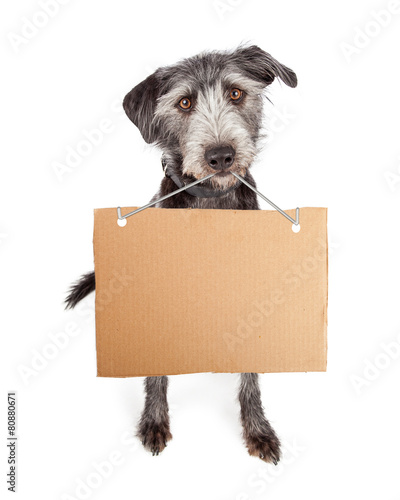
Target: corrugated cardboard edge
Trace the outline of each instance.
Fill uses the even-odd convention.
[[[326,297],[325,320],[325,336],[324,334],[325,342],[325,361],[326,359],[325,367],[325,371],[327,371],[328,355],[328,337],[327,333],[328,325],[328,305],[329,283],[329,244],[328,231],[329,233],[328,224],[328,208],[325,209],[326,219],[326,276]]]
[[[92,240],[93,250],[94,263],[95,281],[96,279],[96,249],[94,244],[96,233],[96,226],[95,221],[96,215],[97,214],[95,213],[102,209],[94,209],[93,212],[93,236]],[[99,354],[98,343],[98,335],[97,322],[96,313],[95,316],[95,321],[94,319],[95,327],[95,338],[96,360],[96,376],[98,377],[102,377],[102,376],[99,372],[99,367],[98,358]],[[95,293],[95,311],[96,309],[96,303],[97,295],[95,291]]]

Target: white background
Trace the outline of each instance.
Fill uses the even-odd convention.
[[[390,1],[364,0],[325,2],[314,0],[235,0],[195,2],[174,1],[66,1],[50,19],[43,17],[44,7],[36,0],[23,0],[1,4],[1,53],[2,57],[0,223],[2,381],[1,402],[2,461],[1,492],[6,491],[6,392],[19,391],[19,497],[23,499],[110,498],[156,498],[229,500],[306,498],[310,500],[351,498],[399,500],[400,494],[398,478],[400,437],[399,381],[400,373],[400,235],[400,160],[399,127],[400,107],[399,32],[400,14],[380,14],[382,28],[372,14],[392,8]],[[236,390],[239,376],[203,374],[171,377],[169,396],[173,440],[159,457],[151,457],[132,436],[143,405],[142,379],[96,379],[93,295],[79,311],[64,312],[62,303],[70,281],[93,268],[92,243],[93,208],[142,205],[156,192],[161,178],[160,153],[145,145],[139,133],[119,107],[124,95],[156,68],[207,49],[230,49],[245,41],[254,42],[298,73],[299,85],[295,91],[275,82],[269,90],[275,106],[265,108],[276,129],[253,171],[260,190],[285,209],[301,206],[327,206],[330,244],[328,330],[328,373],[262,375],[260,379],[265,410],[285,446],[283,461],[276,468],[248,455],[242,443]],[[67,148],[74,148],[106,118],[112,129],[73,170],[58,178],[53,163],[65,163]],[[75,328],[78,334],[54,354],[54,343],[48,335]],[[111,458],[120,457],[109,476],[96,483],[95,465]],[[53,345],[53,359],[42,359],[42,367],[24,378],[20,373]],[[22,42],[14,42],[32,20],[43,25]],[[75,491],[82,481],[93,485],[86,493]],[[354,48],[346,58],[343,42]],[[390,343],[391,355],[384,353]]]

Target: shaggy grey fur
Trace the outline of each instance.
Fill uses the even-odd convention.
[[[138,427],[138,436],[141,440],[143,445],[151,451],[153,455],[157,455],[166,447],[167,443],[172,437],[169,426],[169,418],[167,396],[168,377],[164,376],[157,377],[147,377],[145,380],[145,388],[146,396],[144,409]]]
[[[157,145],[163,151],[162,162],[166,174],[153,200],[178,189],[171,174],[186,184],[218,170],[218,174],[203,184],[206,189],[215,191],[216,195],[230,187],[235,188],[228,193],[213,197],[199,197],[183,192],[158,204],[162,208],[194,208],[255,210],[259,208],[255,193],[238,181],[229,172],[233,171],[243,176],[251,185],[255,185],[249,169],[258,151],[261,134],[263,94],[266,87],[277,77],[292,88],[298,83],[295,73],[256,46],[242,47],[233,51],[225,52],[206,52],[171,66],[160,68],[126,95],[123,105],[128,116],[138,128],[146,142]],[[280,456],[280,442],[264,414],[258,382],[258,374],[244,372],[241,376],[239,392],[240,411],[244,437],[249,453],[267,462],[278,463]],[[144,446],[156,455],[164,449],[171,436],[169,425],[167,394],[168,379],[164,376],[145,378],[146,401],[139,425],[138,434]],[[73,286],[67,299],[67,307],[72,307],[95,287],[95,273],[89,273]],[[184,109],[180,104],[184,98],[184,104],[190,103],[190,109]],[[219,158],[218,168],[212,158]],[[233,99],[238,93],[241,98]]]

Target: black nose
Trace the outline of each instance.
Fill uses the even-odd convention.
[[[210,149],[205,152],[205,158],[209,166],[216,170],[223,170],[229,168],[233,164],[235,156],[235,150],[230,146],[222,146]]]

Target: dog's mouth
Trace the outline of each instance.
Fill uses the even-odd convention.
[[[217,172],[212,178],[207,181],[214,190],[219,191],[223,191],[239,184],[241,184],[236,177],[231,173],[234,172],[242,176],[245,176],[245,169],[239,169],[231,168],[233,169],[228,169]]]
[[[212,174],[212,177],[204,181],[204,185],[216,191],[224,191],[240,183],[233,173],[237,174],[242,177],[245,177],[248,169],[248,165],[244,165],[239,162],[234,161],[233,164],[226,168],[216,171],[206,164],[198,165],[196,169],[184,168],[182,172],[185,175],[189,177],[188,182],[190,178],[196,180],[200,180],[203,178]]]
[[[211,179],[215,179],[226,180],[231,179],[233,183],[234,180],[235,182],[235,178],[233,174],[234,173],[244,176],[246,174],[247,168],[244,166],[236,165],[236,161],[231,167],[217,171],[218,172],[212,171],[209,169],[206,170],[211,173],[215,173],[214,177]]]
[[[232,175],[231,170],[225,170],[223,171],[217,172],[215,176],[218,177],[227,177]]]

